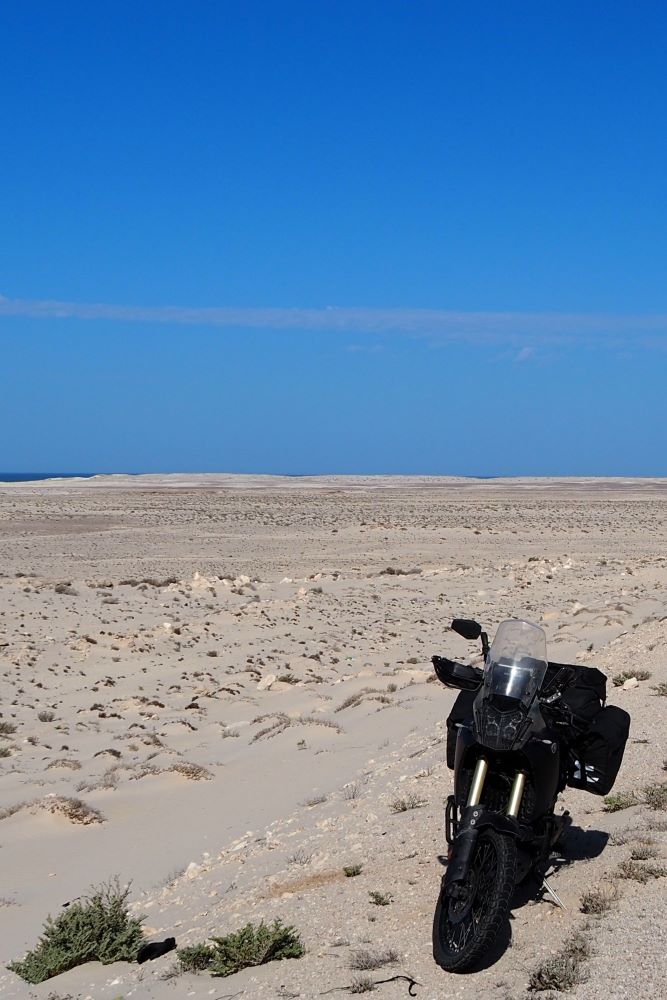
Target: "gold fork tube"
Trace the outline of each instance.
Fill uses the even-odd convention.
[[[467,806],[477,806],[480,802],[484,784],[488,768],[488,763],[484,758],[480,757],[477,761],[475,768],[470,789]]]
[[[518,770],[513,782],[507,811],[507,815],[515,818],[518,816],[525,787],[526,777],[526,773]]]

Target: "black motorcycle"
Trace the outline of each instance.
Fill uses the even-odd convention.
[[[606,795],[618,774],[629,729],[629,715],[614,706],[604,707],[606,678],[598,669],[547,662],[545,631],[526,621],[512,620],[501,623],[491,646],[478,622],[457,619],[451,628],[468,640],[482,639],[483,670],[434,655],[433,664],[440,682],[461,691],[448,722],[447,765],[454,770],[454,794],[448,797],[445,814],[445,832],[449,850],[433,924],[433,950],[435,961],[446,971],[463,972],[475,966],[489,949],[508,920],[515,885],[533,877],[561,903],[545,879],[551,855],[572,823],[568,812],[555,815],[556,798],[566,785]]]

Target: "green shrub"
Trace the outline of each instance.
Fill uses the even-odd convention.
[[[605,812],[614,812],[623,810],[631,807],[637,804],[637,800],[633,793],[621,792],[604,797],[603,801],[604,805],[603,807]]]
[[[299,935],[293,927],[285,926],[277,919],[271,926],[262,922],[257,926],[250,923],[238,931],[222,937],[211,937],[211,945],[201,944],[178,950],[178,957],[184,971],[198,971],[207,970],[217,976],[228,976],[248,967],[252,967],[278,960],[301,957],[304,951]]]
[[[37,984],[89,961],[98,961],[105,965],[118,961],[135,961],[139,949],[145,942],[140,918],[129,917],[127,903],[129,887],[121,888],[118,879],[93,888],[90,896],[74,903],[54,920],[49,916],[38,944],[23,960],[10,963],[9,968],[29,983]]]
[[[343,871],[347,878],[357,877],[362,873],[363,867],[361,864],[351,864],[353,865],[344,866]]]
[[[385,906],[390,905],[393,900],[391,893],[384,893],[377,891],[371,891],[369,894],[369,898],[371,903],[378,906]]]

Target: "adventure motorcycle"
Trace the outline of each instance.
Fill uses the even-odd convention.
[[[510,902],[516,885],[534,875],[559,902],[545,878],[550,855],[572,823],[568,812],[555,815],[556,798],[566,785],[607,795],[619,770],[629,730],[629,714],[614,706],[604,707],[606,676],[596,669],[548,662],[544,630],[526,621],[512,620],[501,623],[491,645],[478,622],[456,619],[451,628],[468,640],[482,638],[483,670],[434,655],[432,661],[440,682],[461,691],[448,720],[447,765],[454,770],[454,794],[448,797],[445,815],[445,832],[449,850],[433,925],[434,960],[446,971],[461,972],[472,968],[486,953],[509,918]]]

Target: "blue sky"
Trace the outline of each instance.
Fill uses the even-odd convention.
[[[0,10],[0,93],[4,138],[0,169],[0,416],[7,431],[0,439],[1,470],[196,471],[667,475],[667,133],[664,127],[667,8],[659,2],[457,3],[429,0],[222,2],[44,3],[10,0]]]

